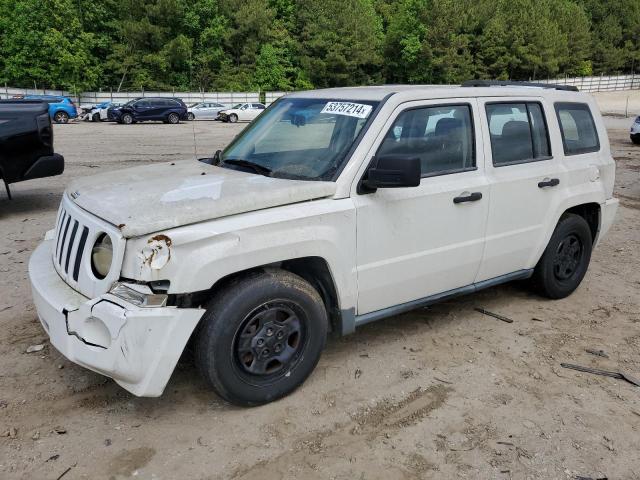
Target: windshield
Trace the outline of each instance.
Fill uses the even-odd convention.
[[[231,109],[237,109],[241,108],[244,104],[238,104],[234,105]]]
[[[310,180],[332,180],[361,130],[370,118],[378,102],[363,101],[351,102],[329,99],[285,98],[276,102],[266,110],[223,151],[219,159],[221,167],[240,168],[237,161],[250,162],[257,165],[274,177]]]

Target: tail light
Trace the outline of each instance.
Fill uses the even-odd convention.
[[[51,120],[48,112],[37,116],[36,120],[40,139],[45,146],[49,147],[53,147],[53,130],[51,127]]]

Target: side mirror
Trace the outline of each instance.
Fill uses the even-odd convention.
[[[373,164],[368,170],[366,179],[362,183],[367,189],[388,188],[415,187],[420,186],[421,174],[421,162],[419,157],[406,157],[391,155],[385,155],[375,159]]]

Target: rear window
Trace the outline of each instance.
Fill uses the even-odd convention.
[[[561,131],[565,155],[574,155],[598,151],[600,147],[598,135],[590,109],[587,104],[575,103],[556,103],[555,107]]]

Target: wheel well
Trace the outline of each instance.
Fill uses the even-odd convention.
[[[319,293],[325,306],[330,322],[329,327],[330,331],[341,332],[341,322],[342,318],[336,288],[327,262],[322,257],[303,257],[264,265],[233,273],[220,279],[207,291],[190,294],[182,295],[175,299],[175,304],[181,306],[192,306],[199,305],[204,306],[217,292],[242,278],[262,272],[270,268],[279,268],[298,275],[310,283]]]
[[[596,203],[588,203],[586,204],[578,205],[570,208],[564,213],[572,213],[581,216],[589,225],[593,241],[595,242],[599,228],[600,222],[600,205]]]

